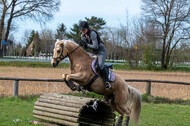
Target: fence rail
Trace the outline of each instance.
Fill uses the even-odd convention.
[[[13,83],[14,87],[13,85],[13,96],[18,96],[19,82],[20,81],[38,81],[53,82],[66,82],[62,79],[46,79],[30,78],[20,78],[4,77],[0,77],[0,80],[11,80],[15,81]],[[151,83],[160,83],[175,84],[186,85],[190,85],[190,83],[186,82],[180,82],[172,81],[156,80],[139,79],[125,79],[126,82],[145,82],[147,83],[146,88],[146,94],[151,95]]]

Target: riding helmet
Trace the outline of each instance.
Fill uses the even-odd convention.
[[[87,22],[85,21],[81,21],[79,25],[79,29],[82,31],[86,29],[87,28],[89,28],[89,26]]]

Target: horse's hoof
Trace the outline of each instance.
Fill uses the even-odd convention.
[[[68,75],[66,75],[66,80],[69,81],[69,79],[70,79]]]
[[[67,75],[67,74],[62,74],[62,77],[65,82]]]

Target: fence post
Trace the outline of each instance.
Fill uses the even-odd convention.
[[[18,96],[19,83],[19,80],[14,80],[13,92],[13,96]]]
[[[146,87],[146,93],[147,95],[151,95],[151,81],[148,81]]]

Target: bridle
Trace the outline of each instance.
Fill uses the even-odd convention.
[[[68,53],[67,54],[66,56],[63,56],[63,50],[64,46],[60,46],[62,47],[61,55],[59,57],[55,58],[52,59],[56,60],[57,63],[59,58],[61,60],[62,60],[69,56],[71,54],[75,51],[81,46],[79,44],[79,46],[75,48],[75,49]]]

